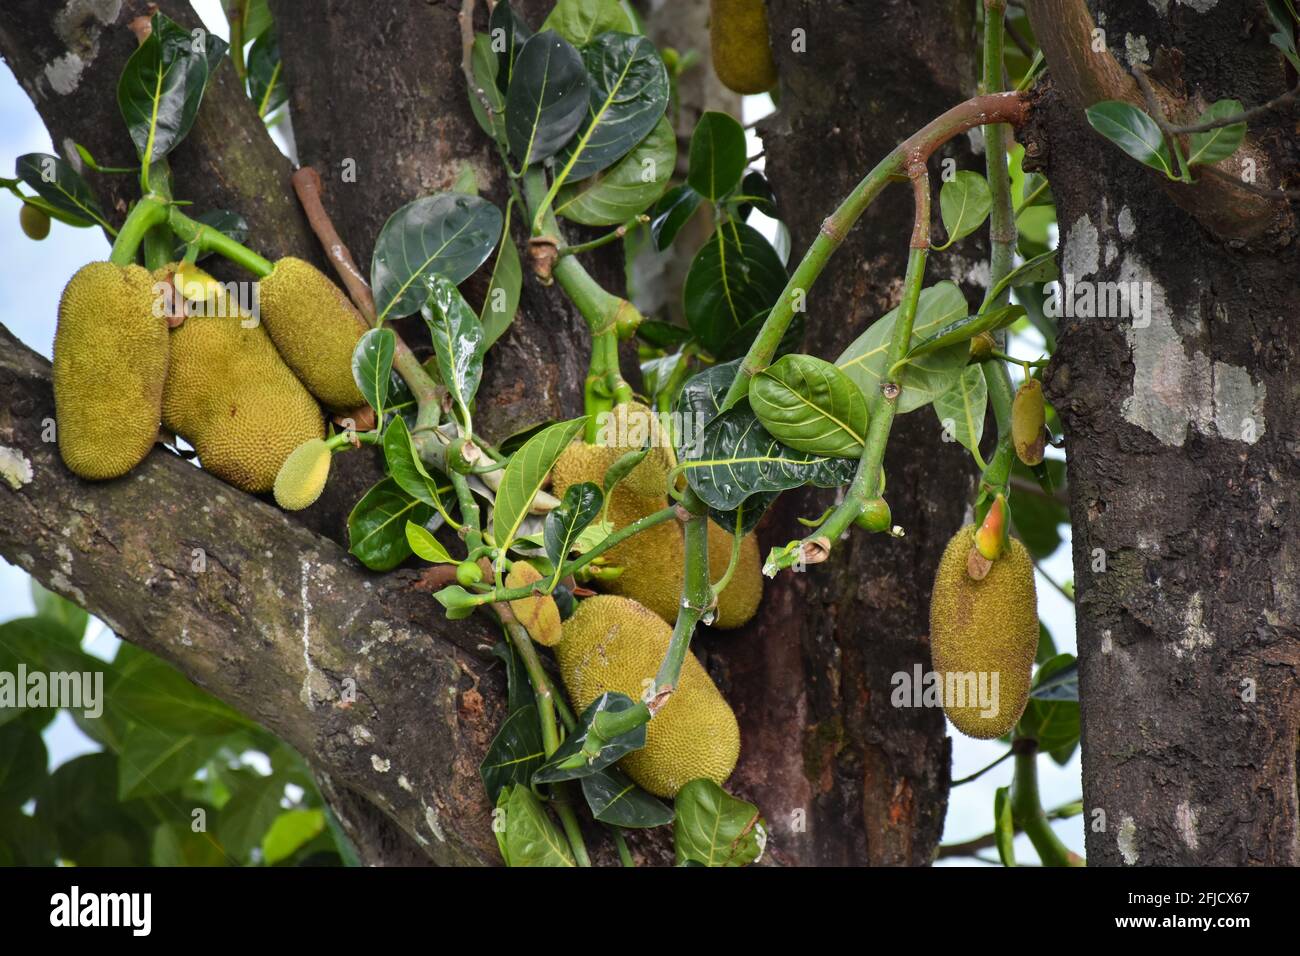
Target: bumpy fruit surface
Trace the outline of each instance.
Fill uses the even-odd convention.
[[[667,493],[667,474],[677,464],[670,448],[670,439],[661,427],[657,417],[647,406],[634,402],[617,405],[600,423],[598,443],[610,450],[609,465],[613,464],[625,454],[641,450],[649,441],[650,447],[646,455],[619,483],[635,495],[648,498],[664,498]]]
[[[305,441],[324,437],[324,423],[319,405],[285,363],[261,324],[244,325],[252,319],[240,316],[233,302],[227,300],[220,314],[192,316],[171,333],[171,366],[163,396],[163,422],[167,428],[192,443],[204,468],[235,487],[254,493],[270,491],[286,458]]]
[[[1025,465],[1033,466],[1043,462],[1045,443],[1045,407],[1042,385],[1038,380],[1030,378],[1024,381],[1017,391],[1012,405],[1012,435],[1016,454]]]
[[[555,646],[561,639],[561,622],[558,607],[554,599],[548,594],[536,594],[510,601],[508,607],[533,640],[545,646]],[[542,575],[531,565],[523,561],[516,561],[511,567],[505,582],[507,588],[530,586],[542,580]]]
[[[30,239],[38,241],[45,239],[49,235],[51,222],[49,215],[42,209],[25,202],[20,209],[20,226],[22,230]]]
[[[346,412],[364,405],[365,401],[353,378],[351,361],[354,348],[368,327],[342,291],[321,272],[303,260],[287,256],[276,263],[271,274],[260,281],[260,317],[281,356],[310,392],[331,411]]]
[[[695,655],[686,654],[678,684],[667,703],[647,724],[645,747],[626,756],[619,764],[641,787],[658,796],[671,797],[688,781],[703,777],[721,785],[731,773],[739,756],[739,730],[735,715]],[[573,615],[563,625],[563,635],[556,651],[562,677],[576,711],[583,711],[604,692],[618,692],[639,700],[646,680],[654,678],[670,641],[672,629],[656,615],[628,598],[601,595],[580,602]]]
[[[147,455],[158,435],[165,378],[169,369],[167,319],[154,315],[153,277],[147,270],[134,265],[123,268],[108,262],[92,262],[82,267],[68,283],[61,298],[53,354],[53,373],[58,443],[63,460],[76,475],[97,481],[125,475]]]
[[[777,82],[777,72],[769,45],[767,16],[764,0],[710,0],[710,29],[712,60],[715,72],[722,83],[732,91],[743,94],[758,94],[771,89]]]
[[[302,510],[315,503],[324,489],[329,475],[332,454],[324,439],[312,438],[297,447],[282,464],[274,483],[273,491],[277,504],[285,510]]]
[[[945,689],[959,685],[969,689],[982,686],[992,691],[992,674],[998,677],[995,715],[968,694],[962,707],[945,693],[945,712],[960,732],[978,739],[998,738],[1014,726],[1026,707],[1039,636],[1033,563],[1021,542],[1011,538],[1009,548],[994,562],[983,580],[972,580],[967,571],[967,560],[975,539],[973,524],[959,530],[948,543],[938,568],[931,600],[931,650],[933,667],[944,680]],[[974,674],[975,681],[963,681],[960,676]]]

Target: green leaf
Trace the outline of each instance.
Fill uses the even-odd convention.
[[[459,560],[450,555],[444,547],[429,530],[408,520],[405,530],[408,545],[417,557],[434,564],[460,564]]]
[[[144,724],[132,724],[126,732],[119,769],[118,797],[122,800],[138,797],[155,797],[177,789],[203,767],[218,748],[221,738],[190,733],[180,733]]]
[[[1295,20],[1300,19],[1292,15],[1295,8],[1286,0],[1286,8],[1283,4],[1283,0],[1266,0],[1266,8],[1276,30],[1270,37],[1270,42],[1280,50],[1296,69],[1300,72],[1300,55],[1297,51],[1295,35],[1296,29]]]
[[[834,365],[809,355],[790,353],[754,377],[749,392],[750,405],[764,427],[778,440],[790,448],[814,454],[857,459],[865,445],[868,422],[866,399],[854,382]]]
[[[398,566],[412,553],[404,532],[407,520],[423,526],[433,515],[433,509],[428,505],[407,494],[392,478],[385,478],[373,486],[353,509],[348,518],[349,552],[369,568],[378,571],[388,571]]]
[[[553,30],[570,43],[579,48],[586,46],[603,33],[610,31],[634,34],[642,32],[635,18],[620,0],[559,0],[541,26],[543,30]]]
[[[533,436],[510,458],[497,493],[493,518],[494,540],[503,553],[514,538],[533,501],[559,455],[586,422],[584,417],[552,425]]]
[[[680,230],[692,217],[704,198],[687,184],[682,184],[669,190],[658,201],[651,211],[651,231],[655,246],[658,251],[664,251],[669,247]]]
[[[471,109],[480,128],[497,143],[506,146],[507,140],[505,116],[505,96],[499,82],[499,64],[497,52],[492,49],[492,40],[488,34],[476,34],[471,52],[471,68],[477,89],[471,88],[466,83]],[[484,107],[484,99],[489,104],[490,114]]]
[[[283,68],[276,32],[272,29],[265,32],[253,43],[247,58],[247,84],[249,97],[257,108],[259,116],[265,118],[285,103],[288,98],[288,89],[284,81]]]
[[[742,506],[750,496],[765,492],[777,492],[807,484],[836,488],[852,479],[857,463],[849,459],[833,458],[792,450],[773,438],[759,421],[746,399],[722,413],[717,412],[739,362],[733,362],[711,368],[686,382],[676,408],[680,421],[706,422],[696,440],[681,443],[676,451],[690,486],[710,507],[726,512]]]
[[[649,207],[663,192],[672,174],[676,159],[676,140],[671,124],[666,117],[660,117],[659,121],[646,137],[630,152],[611,167],[585,180],[567,183],[556,194],[555,213],[573,221],[589,226],[622,225]]]
[[[1027,313],[1022,306],[1013,304],[993,309],[976,315],[966,316],[946,325],[912,345],[905,356],[910,360],[971,339],[984,332],[997,330],[1011,325]]]
[[[26,721],[13,721],[0,727],[0,812],[19,808],[37,795],[47,774],[48,756],[40,731]]]
[[[514,785],[529,786],[534,772],[542,765],[545,757],[538,713],[536,705],[531,702],[515,710],[504,720],[479,767],[480,777],[491,801],[496,802],[503,788]]]
[[[1086,109],[1087,120],[1094,129],[1130,156],[1149,167],[1162,171],[1168,176],[1173,176],[1171,156],[1159,127],[1151,117],[1139,108],[1123,101],[1103,101]]]
[[[220,810],[216,825],[216,834],[221,844],[231,856],[241,860],[248,860],[254,847],[260,846],[263,838],[281,812],[281,799],[284,793],[285,781],[278,774],[264,777],[254,777],[244,785],[235,790],[230,799]]]
[[[523,168],[553,156],[572,138],[586,118],[590,83],[581,55],[573,46],[554,32],[545,29],[525,42],[517,58],[506,96],[506,132],[510,151]]]
[[[1074,655],[1066,653],[1056,656],[1039,667],[1032,683],[1029,703],[1017,726],[1016,735],[1036,739],[1040,750],[1055,751],[1073,747],[1080,735],[1080,708],[1077,699],[1071,700],[1066,696],[1050,699],[1039,699],[1033,695],[1039,687],[1047,685],[1049,693],[1068,694],[1072,672],[1077,677],[1077,663]],[[1063,675],[1059,681],[1053,680],[1058,674]]]
[[[510,235],[512,206],[508,206],[503,226],[497,254],[479,318],[483,329],[483,346],[485,350],[491,347],[507,330],[515,318],[520,300],[522,284],[522,271],[518,249]]]
[[[269,866],[290,858],[301,848],[321,833],[325,827],[325,815],[323,809],[294,809],[282,813],[276,818],[263,837],[261,844],[264,862]]]
[[[69,643],[75,646],[79,646],[87,627],[89,616],[87,612],[63,597],[43,587],[36,579],[32,578],[29,583],[37,619],[47,622],[66,633]]]
[[[515,61],[524,42],[534,34],[523,19],[513,8],[510,3],[500,0],[493,9],[489,19],[489,39],[496,56],[496,87],[503,94],[508,88]]]
[[[787,281],[787,273],[776,252],[761,233],[747,225],[733,221],[720,224],[693,259],[684,284],[685,316],[692,333],[715,358],[724,361],[743,354],[758,331],[767,313],[779,299]]]
[[[553,566],[558,570],[584,530],[599,515],[604,498],[600,488],[591,482],[582,482],[570,486],[565,492],[561,505],[548,513],[544,521],[543,530],[546,553]]]
[[[1078,674],[1078,662],[1067,654],[1058,656],[1069,660],[1046,676],[1042,676],[1046,668],[1040,669],[1040,676],[1030,693],[1031,698],[1037,700],[1066,701],[1079,701]]]
[[[987,387],[982,368],[978,365],[971,365],[966,367],[949,390],[936,397],[933,404],[934,410],[945,432],[945,441],[950,436],[973,453],[977,452],[983,433],[987,404]]]
[[[946,246],[963,238],[979,228],[988,216],[991,209],[991,197],[988,183],[982,175],[971,171],[963,170],[957,172],[953,180],[943,182],[940,193],[940,205],[943,223],[948,234]]]
[[[578,181],[599,173],[623,157],[647,136],[663,117],[669,98],[669,84],[667,72],[654,44],[645,37],[613,32],[600,35],[581,52],[589,80],[589,115],[577,135],[561,149],[555,159],[558,178],[563,182]]]
[[[690,144],[687,183],[700,195],[715,202],[733,190],[740,182],[747,160],[747,147],[744,130],[740,123],[728,114],[714,111],[705,111],[697,123],[692,135]]]
[[[897,413],[902,414],[924,406],[949,389],[960,375],[967,362],[969,350],[965,342],[959,342],[909,361],[903,376],[902,391],[898,401]],[[874,323],[841,354],[835,364],[855,382],[867,397],[868,407],[872,414],[883,399],[879,386],[885,374],[890,341],[899,310],[895,308]],[[921,291],[914,320],[911,345],[917,344],[958,318],[967,314],[967,305],[959,288],[951,282],[943,281]]]
[[[429,295],[433,275],[443,275],[454,284],[462,282],[478,269],[496,247],[502,233],[502,214],[493,204],[477,196],[447,192],[421,198],[400,208],[387,220],[375,244],[371,277],[379,320],[409,315],[419,310]]]
[[[244,36],[245,42],[253,41],[273,25],[273,18],[266,0],[248,0],[243,4]]]
[[[173,735],[223,735],[251,727],[252,723],[238,712],[193,684],[175,667],[153,655],[141,654],[120,667],[117,678],[108,689],[108,706],[130,722],[144,724],[161,733]]]
[[[513,867],[574,867],[576,863],[566,839],[548,815],[542,804],[527,786],[515,786],[501,791],[497,804],[498,810],[504,812],[504,830],[498,834],[498,842],[506,865]]]
[[[423,463],[416,451],[405,420],[399,416],[394,416],[383,435],[383,447],[386,463],[390,477],[405,494],[426,505],[436,507],[439,502],[445,503],[445,497],[453,494],[449,483],[441,476],[430,472]],[[425,522],[414,522],[422,526]]]
[[[633,708],[636,704],[628,696],[614,692],[606,692],[590,705],[579,718],[577,727],[533,775],[533,784],[553,783],[585,777],[609,767],[630,752],[643,748],[646,740],[646,725],[642,724],[635,728],[610,740],[606,740],[596,735],[592,727],[597,715],[604,712],[617,713]],[[594,756],[582,754],[585,746],[594,751]]]
[[[245,243],[249,232],[249,226],[243,216],[229,210],[213,209],[197,214],[193,218],[198,222],[218,232],[239,243]],[[172,256],[178,262],[184,258],[188,250],[188,244],[178,239],[174,244]],[[208,251],[198,253],[196,261],[202,261],[214,253]]]
[[[595,820],[606,824],[627,828],[646,828],[664,825],[673,821],[675,813],[671,807],[635,785],[625,774],[613,767],[582,777],[581,784],[584,796]]]
[[[1070,523],[1069,510],[1062,501],[1048,493],[1043,495],[1031,494],[1015,494],[1011,506],[1012,529],[1035,560],[1042,560],[1056,551],[1062,544],[1061,525]],[[1055,487],[1063,487],[1065,475],[1065,462],[1058,459],[1047,459],[1042,463],[1044,476]],[[1013,464],[1013,475],[1030,480],[1038,480],[1032,471],[1017,460]]]
[[[994,824],[995,842],[999,857],[1004,866],[1016,866],[1014,847],[1015,828],[1012,811],[1009,787],[999,787],[994,793]]]
[[[35,817],[39,828],[53,836],[59,858],[81,865],[108,865],[131,866],[147,865],[149,858],[149,834],[145,826],[132,816],[132,809],[140,804],[125,805],[116,800],[119,760],[114,754],[99,752],[76,757],[62,764],[51,774],[37,800]]]
[[[194,123],[210,74],[227,48],[225,41],[205,30],[187,31],[161,13],[154,13],[150,35],[131,55],[124,67],[117,88],[118,105],[142,164],[147,167],[164,157],[184,139]]]
[[[193,831],[189,823],[162,824],[155,828],[151,848],[150,863],[158,867],[214,867],[227,865],[230,861],[221,847],[210,833]]]
[[[779,218],[776,202],[776,198],[771,186],[763,172],[757,169],[746,172],[742,181],[739,195],[732,195],[728,201],[736,204],[736,214],[743,222],[747,219],[751,211],[756,210],[773,219]]]
[[[452,282],[441,275],[433,275],[430,294],[422,313],[430,332],[441,380],[468,420],[468,409],[477,391],[482,375],[484,350],[483,329],[477,316]]]
[[[386,328],[376,328],[368,331],[359,339],[352,356],[352,372],[356,384],[370,406],[381,416],[385,409],[391,377],[396,338],[393,330]]]
[[[674,847],[678,866],[690,860],[706,866],[744,866],[757,860],[762,854],[766,841],[766,826],[756,806],[730,796],[711,780],[697,779],[686,784],[679,792],[675,800]]]
[[[1229,157],[1238,149],[1246,134],[1247,125],[1244,121],[1204,132],[1191,134],[1188,164],[1213,164]],[[1235,99],[1222,99],[1217,101],[1198,117],[1197,124],[1221,120],[1243,112],[1243,105]]]
[[[507,711],[512,714],[522,708],[533,704],[535,699],[522,661],[510,641],[501,640],[493,646],[492,653],[503,661],[506,667],[507,681]]]
[[[32,189],[55,210],[79,224],[109,226],[99,204],[88,184],[72,166],[57,156],[41,153],[28,153],[18,157],[15,164],[15,176]]]

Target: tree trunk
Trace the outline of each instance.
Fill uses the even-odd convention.
[[[1060,318],[1059,349],[1049,375],[1049,395],[1063,418],[1068,453],[1078,615],[1084,799],[1089,863],[1115,865],[1298,864],[1296,753],[1300,708],[1300,542],[1295,523],[1300,494],[1300,393],[1294,384],[1300,344],[1294,305],[1299,264],[1295,219],[1284,205],[1202,172],[1199,186],[1169,185],[1089,130],[1081,109],[1100,98],[1144,102],[1125,71],[1132,62],[1147,61],[1173,122],[1191,122],[1206,105],[1227,96],[1255,106],[1285,91],[1296,79],[1267,38],[1271,31],[1261,2],[1166,5],[1103,1],[1093,7],[1111,49],[1080,60],[1092,23],[1081,0],[1028,5],[1052,75],[1026,143],[1050,176],[1062,234],[1060,266],[1082,295],[1108,282],[1139,283],[1128,299],[1139,308]],[[1259,187],[1296,186],[1297,126],[1284,112],[1255,121],[1241,155],[1255,160]],[[1239,175],[1236,157],[1221,166]]]

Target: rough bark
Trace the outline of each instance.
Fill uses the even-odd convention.
[[[895,519],[908,533],[902,540],[856,533],[837,545],[830,562],[769,582],[762,615],[744,634],[708,643],[721,649],[746,743],[735,781],[764,808],[773,827],[773,852],[781,861],[802,864],[924,865],[931,860],[941,834],[947,801],[950,753],[941,711],[890,706],[891,674],[929,665],[928,608],[930,585],[944,543],[960,523],[971,486],[969,459],[959,445],[941,443],[938,419],[928,407],[896,420],[886,462],[889,498]],[[974,92],[978,71],[972,7],[935,2],[769,4],[770,36],[782,79],[781,111],[760,126],[769,171],[797,260],[834,206],[880,157],[934,116]],[[805,350],[831,360],[873,321],[898,302],[912,220],[910,190],[888,189],[852,232],[809,295]],[[817,517],[831,501],[827,492],[785,494],[762,531],[764,549],[802,534],[795,516]],[[977,259],[952,251],[935,257],[928,280],[970,281]],[[965,168],[982,168],[964,140],[944,151]],[[806,53],[791,48],[795,29],[806,31]]]
[[[1158,178],[1091,132],[1080,111],[1091,99],[1074,68],[1049,54],[1054,83],[1041,98],[1027,148],[1043,161],[1056,199],[1062,236],[1061,269],[1077,283],[1136,282],[1149,316],[1108,308],[1098,317],[1064,317],[1048,390],[1064,422],[1069,464],[1078,619],[1084,796],[1088,861],[1108,865],[1300,864],[1297,836],[1296,749],[1300,712],[1300,604],[1295,587],[1300,563],[1295,507],[1300,500],[1297,364],[1300,344],[1293,308],[1300,265],[1293,218],[1267,216],[1250,242],[1229,238],[1242,230],[1211,231],[1217,218],[1189,215],[1183,186],[1156,187]],[[1111,38],[1131,38],[1118,60],[1150,53],[1164,85],[1194,104],[1233,96],[1249,106],[1270,99],[1296,81],[1268,40],[1263,3],[1154,6],[1106,1],[1093,8]],[[1266,155],[1269,172],[1260,185],[1296,185],[1297,141],[1294,114],[1264,118],[1247,148]],[[1029,5],[1043,43],[1056,23]]]

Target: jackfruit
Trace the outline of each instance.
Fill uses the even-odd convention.
[[[317,501],[327,482],[333,453],[323,439],[313,438],[300,445],[287,457],[277,473],[273,488],[275,500],[282,509],[292,511],[305,509]]]
[[[1038,465],[1043,461],[1045,444],[1045,406],[1042,385],[1037,379],[1027,378],[1018,389],[1013,400],[1011,427],[1014,446],[1018,458],[1028,466]]]
[[[637,784],[655,795],[672,798],[686,782],[703,777],[721,785],[733,771],[740,752],[739,728],[732,710],[694,654],[685,655],[678,683],[665,705],[646,725],[646,746],[625,756],[619,764]],[[581,601],[574,613],[563,625],[562,639],[555,649],[561,675],[576,711],[585,710],[604,692],[621,692],[636,701],[657,672],[671,640],[672,629],[655,614],[627,597],[598,596]]]
[[[20,228],[30,238],[37,241],[42,240],[48,236],[51,223],[50,216],[42,209],[29,203],[24,203],[20,209]]]
[[[973,580],[967,572],[967,560],[974,543],[975,525],[960,528],[947,545],[938,568],[932,593],[930,614],[932,666],[943,681],[945,713],[960,732],[980,740],[1001,737],[1015,725],[1027,705],[1032,667],[1038,646],[1039,632],[1033,563],[1021,542],[1012,538],[1004,554],[993,562],[982,580]]]
[[[93,481],[124,475],[147,456],[158,435],[169,356],[166,318],[155,312],[154,279],[146,269],[133,265],[123,268],[108,262],[93,262],[81,267],[68,283],[61,298],[53,354],[53,373],[58,443],[62,459],[75,474]]]
[[[764,581],[758,543],[753,533],[742,537],[737,566],[730,581],[718,597],[718,604],[712,626],[719,629],[738,628],[753,618],[761,601]],[[719,580],[725,572],[729,562],[733,535],[710,520],[708,527],[709,566],[711,582]]]
[[[366,404],[352,374],[352,355],[357,343],[368,327],[344,293],[320,271],[301,259],[286,257],[276,262],[271,274],[261,280],[259,292],[260,318],[283,359],[312,394],[332,412],[348,412]]]
[[[712,59],[715,73],[722,84],[738,94],[757,94],[769,90],[777,83],[778,75],[769,44],[767,15],[764,0],[710,0],[710,32]]]
[[[645,457],[619,482],[636,496],[661,499],[667,495],[667,475],[677,462],[670,448],[671,440],[661,426],[657,415],[644,405],[634,402],[616,405],[613,410],[601,416],[598,425],[597,445],[608,449],[608,466],[614,464],[622,455],[641,450],[649,442],[650,446]]]
[[[264,327],[242,312],[227,296],[215,314],[193,315],[171,333],[171,366],[163,396],[163,423],[168,429],[192,443],[204,468],[228,483],[253,494],[272,490],[283,462],[305,441],[324,438],[324,424],[320,406],[281,358]]]
[[[534,594],[526,597],[510,601],[508,607],[533,640],[545,646],[554,646],[561,640],[561,621],[557,604],[549,594]],[[541,580],[543,576],[533,566],[524,561],[516,561],[511,567],[505,582],[507,589],[531,585]]]

